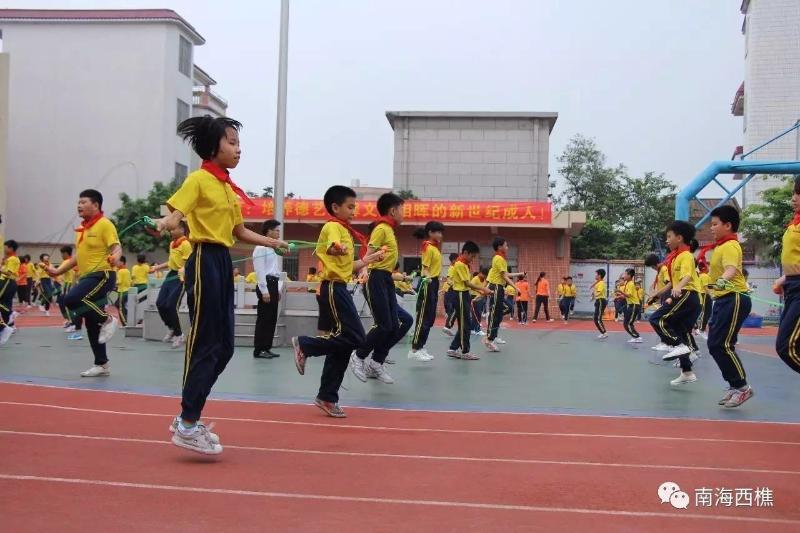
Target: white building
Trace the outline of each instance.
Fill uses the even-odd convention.
[[[800,0],[742,0],[741,11],[744,15],[742,30],[744,37],[745,72],[744,81],[737,92],[732,107],[733,115],[743,116],[744,139],[742,149],[745,153],[787,129],[800,119]],[[798,133],[792,133],[758,151],[746,159],[798,160]],[[757,176],[746,186],[743,201],[744,206],[759,200],[761,191],[779,185],[779,179],[774,176],[766,179]]]
[[[556,112],[386,112],[387,117],[395,133],[394,172],[393,186],[395,190],[410,190],[417,196],[427,199],[526,200],[547,200],[550,188],[548,174],[549,136],[558,118]]]
[[[203,37],[185,20],[172,10],[0,10],[3,52],[10,61],[9,76],[0,78],[0,95],[6,87],[9,97],[6,194],[9,202],[4,218],[4,234],[26,244],[49,245],[71,241],[78,192],[85,188],[97,188],[105,197],[104,211],[110,214],[120,205],[119,194],[124,192],[133,197],[146,195],[155,181],[166,182],[185,175],[191,165],[190,149],[176,134],[176,124],[192,115],[196,86],[207,88],[216,83],[193,63],[194,47],[205,43]],[[204,104],[224,114],[224,100]]]

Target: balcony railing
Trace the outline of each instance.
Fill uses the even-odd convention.
[[[221,111],[224,114],[228,106],[228,102],[223,98],[209,89],[201,88],[193,90],[193,105],[198,106],[202,106]]]

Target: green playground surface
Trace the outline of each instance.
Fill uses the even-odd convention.
[[[694,365],[699,381],[679,388],[668,384],[680,372],[649,348],[658,342],[654,333],[644,333],[644,344],[629,345],[625,333],[611,332],[607,341],[596,340],[596,332],[568,330],[556,327],[547,329],[503,329],[501,335],[507,342],[500,353],[486,353],[479,337],[472,336],[473,352],[481,356],[479,361],[452,360],[444,354],[450,340],[437,329],[433,330],[427,348],[436,358],[430,363],[412,362],[407,358],[408,344],[400,344],[389,355],[397,362],[388,368],[396,383],[387,386],[374,380],[359,382],[348,370],[340,396],[342,405],[427,410],[557,413],[561,414],[713,419],[748,421],[800,422],[800,378],[773,354],[774,337],[761,335],[741,335],[739,352],[756,396],[737,410],[727,410],[716,405],[726,386],[717,367],[705,349],[704,341],[697,339],[705,353]],[[109,344],[112,375],[104,378],[81,378],[78,373],[91,366],[92,359],[87,340],[69,342],[61,329],[52,327],[23,327],[0,349],[0,381],[178,396],[185,352],[171,349],[167,344],[124,337],[120,331]],[[297,403],[311,403],[318,388],[323,359],[310,357],[304,377],[295,371],[291,349],[277,348],[282,357],[269,360],[254,359],[250,348],[239,348],[212,392],[211,398]]]

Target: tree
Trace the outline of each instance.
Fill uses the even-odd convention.
[[[171,238],[165,235],[161,238],[156,238],[144,231],[141,226],[137,226],[123,233],[122,231],[139,220],[146,215],[155,218],[160,216],[160,206],[165,204],[178,188],[181,182],[177,179],[173,179],[170,183],[155,182],[145,198],[132,199],[127,193],[121,193],[119,197],[122,203],[121,207],[114,212],[111,218],[117,228],[121,232],[120,239],[123,248],[137,253],[153,251],[159,248],[167,249]]]
[[[793,210],[790,204],[793,190],[793,178],[787,175],[784,186],[767,189],[761,193],[762,203],[751,204],[744,210],[740,228],[750,242],[757,243],[760,251],[759,256],[775,260],[780,259],[782,236],[787,225],[793,216]]]
[[[593,139],[587,138],[579,134],[573,137],[558,160],[563,165],[558,171],[564,181],[564,190],[555,203],[561,209],[587,211],[587,223],[580,234],[572,240],[572,258],[628,258],[639,257],[653,248],[654,239],[662,239],[664,228],[674,217],[675,186],[661,175],[650,171],[640,178],[631,177],[625,165],[610,167],[606,165],[606,158]]]
[[[398,196],[404,200],[419,200],[419,199],[414,193],[412,190],[402,190],[398,191]]]

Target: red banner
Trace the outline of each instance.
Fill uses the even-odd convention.
[[[414,201],[405,201],[403,206],[405,222],[423,224],[430,220],[436,220],[446,223],[476,223],[506,225],[550,224],[552,220],[552,211],[550,202],[532,202],[438,201]],[[322,200],[286,199],[284,206],[284,221],[289,222],[323,222],[330,219]],[[274,217],[273,198],[254,198],[255,206],[243,205],[242,212],[245,219],[263,220]],[[357,201],[354,223],[368,223],[379,217],[374,200]]]

